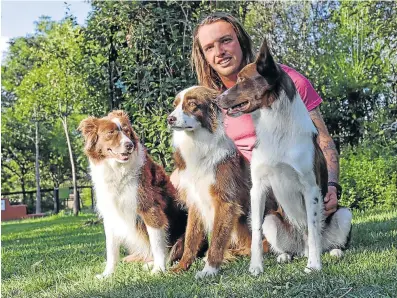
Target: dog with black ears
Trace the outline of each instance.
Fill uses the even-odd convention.
[[[305,272],[321,269],[321,252],[331,250],[331,255],[342,256],[342,250],[348,243],[350,238],[352,214],[347,208],[340,208],[332,215],[325,220],[323,213],[323,199],[327,193],[328,173],[325,159],[317,141],[317,130],[291,79],[274,60],[264,40],[256,61],[244,67],[239,73],[236,85],[223,93],[215,100],[220,107],[227,110],[228,115],[236,117],[250,112],[254,122],[257,139],[252,155],[251,170],[252,188],[250,192],[251,200],[251,209],[252,241],[250,271],[254,276],[263,272],[261,240],[264,234],[272,249],[279,254],[278,261],[289,261],[293,254],[304,255],[309,258]],[[266,200],[271,191],[284,212],[277,214],[268,214],[263,221]]]

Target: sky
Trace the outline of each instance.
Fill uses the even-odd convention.
[[[35,28],[34,22],[38,20],[41,15],[50,16],[52,20],[59,21],[64,17],[66,9],[65,1],[70,5],[70,10],[73,15],[76,16],[79,24],[84,25],[89,11],[91,10],[90,4],[80,0],[66,0],[62,1],[58,0],[48,0],[44,1],[30,0],[26,0],[22,1],[18,0],[1,0],[1,27],[0,54],[2,58],[8,47],[7,41],[11,38],[22,36],[25,36],[30,33],[33,33]]]

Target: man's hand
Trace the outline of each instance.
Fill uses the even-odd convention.
[[[328,192],[325,197],[324,200],[324,213],[326,217],[333,213],[337,210],[338,201],[337,196],[337,190],[335,186],[328,186]]]

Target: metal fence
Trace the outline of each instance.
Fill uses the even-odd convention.
[[[41,208],[43,213],[50,212],[57,213],[62,210],[72,209],[74,200],[73,197],[73,189],[71,186],[69,189],[69,195],[65,198],[60,199],[59,194],[59,188],[49,189],[41,189]],[[23,204],[27,205],[27,213],[31,214],[35,213],[36,207],[36,190],[31,190],[23,192],[5,192],[0,195],[4,198],[8,198],[11,205],[18,205]],[[78,186],[78,194],[80,198],[80,208],[85,207],[89,207],[94,208],[94,194],[92,186]],[[90,199],[88,205],[86,199],[84,204],[83,202],[81,193],[84,189],[90,189]]]

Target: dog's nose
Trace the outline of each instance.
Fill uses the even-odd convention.
[[[125,144],[125,148],[130,151],[131,150],[134,148],[134,144],[130,141],[131,142],[126,142]]]
[[[174,116],[171,115],[167,117],[167,121],[169,125],[173,125],[176,121],[178,119]]]

